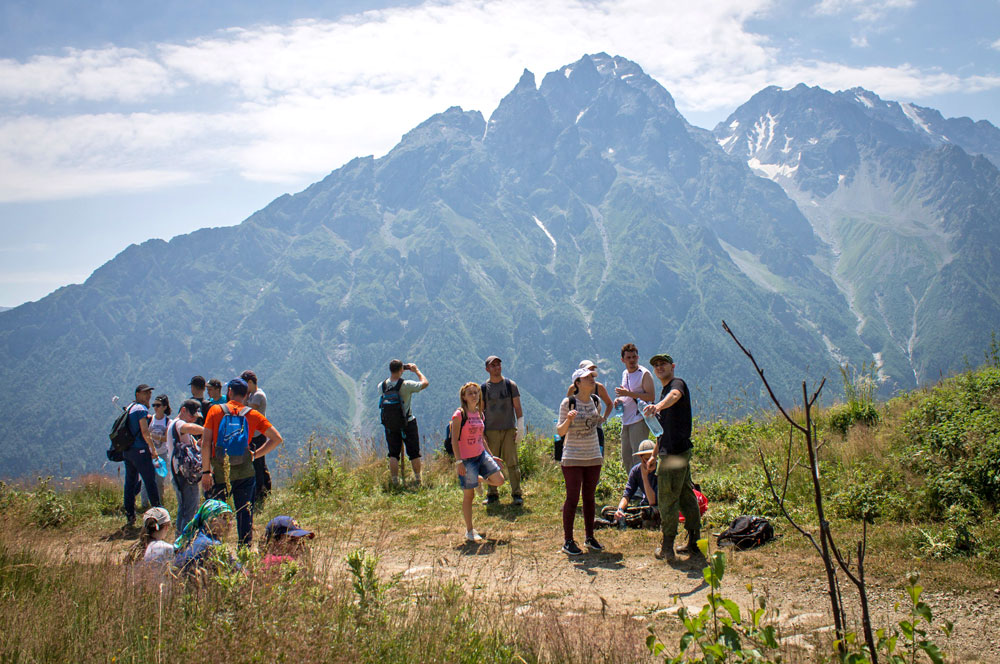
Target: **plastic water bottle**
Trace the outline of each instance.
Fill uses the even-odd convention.
[[[159,477],[164,478],[167,476],[167,470],[166,465],[162,459],[158,457],[152,461],[156,473]]]
[[[612,418],[621,418],[623,415],[623,404],[621,400],[616,400],[615,404],[613,409]]]
[[[655,416],[649,416],[645,414],[645,409],[649,404],[641,399],[637,399],[638,408],[644,419],[650,431],[654,436],[658,437],[663,434],[663,430],[658,420]]]

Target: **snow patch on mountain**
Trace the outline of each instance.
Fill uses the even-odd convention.
[[[900,106],[905,115],[909,118],[914,125],[925,132],[933,135],[933,132],[924,120],[920,116],[917,110],[910,103],[902,102]]]
[[[548,266],[550,271],[554,273],[555,271],[555,263],[557,247],[557,243],[555,239],[544,224],[537,216],[532,216],[536,224],[549,239],[552,245],[552,255]]]
[[[794,165],[784,164],[769,164],[763,163],[755,157],[748,159],[747,163],[750,168],[755,171],[762,174],[769,179],[774,180],[779,177],[790,178],[797,172],[799,166],[798,159]],[[801,158],[801,152],[798,157]]]

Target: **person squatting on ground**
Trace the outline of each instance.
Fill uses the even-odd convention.
[[[513,505],[523,505],[517,445],[524,432],[524,422],[519,390],[516,383],[502,375],[502,360],[494,354],[486,358],[485,366],[490,378],[479,386],[483,402],[484,435],[487,446],[502,460],[511,488]],[[484,504],[491,504],[499,501],[498,485],[490,484]]]
[[[200,472],[202,461],[199,443],[197,439],[203,432],[203,427],[196,423],[201,413],[201,403],[192,397],[181,404],[177,418],[172,421],[167,431],[170,475],[178,506],[176,524],[176,529],[179,534],[197,511],[200,501]],[[190,471],[182,467],[196,462],[199,474],[191,477]]]
[[[696,555],[701,555],[696,543],[700,537],[700,514],[698,502],[693,490],[690,468],[692,449],[691,435],[692,421],[690,397],[686,382],[674,375],[675,364],[669,354],[662,353],[653,356],[649,361],[662,386],[659,402],[646,406],[644,413],[648,415],[656,415],[663,429],[663,433],[658,439],[654,448],[656,460],[650,458],[649,469],[655,464],[658,484],[657,496],[661,519],[662,542],[655,552],[655,557],[669,562],[675,560],[674,543],[678,528],[679,512],[683,514],[688,535],[687,545],[680,551]]]
[[[655,395],[653,378],[649,370],[639,364],[637,347],[632,343],[627,343],[621,347],[621,360],[625,367],[623,371],[620,385],[614,389],[618,400],[622,405],[621,458],[623,468],[633,458],[641,443],[649,438],[649,429],[638,409],[637,398],[648,403],[654,401]]]
[[[240,546],[250,546],[252,535],[253,502],[256,478],[253,463],[255,458],[264,456],[282,443],[282,437],[273,425],[260,413],[244,404],[248,389],[247,383],[238,377],[227,383],[227,403],[214,405],[208,412],[201,441],[202,465],[202,486],[208,496],[216,497],[219,485],[224,488],[224,459],[228,458],[230,468],[229,481],[237,521],[238,539]],[[249,449],[249,440],[258,433],[263,433],[266,439],[263,445],[256,450]],[[230,432],[238,443],[237,449],[224,450],[224,445]]]
[[[421,482],[421,464],[419,442],[419,431],[416,418],[412,415],[411,406],[412,395],[425,389],[430,384],[415,364],[405,364],[396,358],[389,362],[390,377],[380,384],[380,396],[379,407],[388,450],[387,455],[392,485],[400,484],[399,476],[400,456],[404,446],[414,474],[414,483],[419,486]],[[418,377],[417,381],[402,379],[403,371],[411,371]]]
[[[146,384],[139,384],[135,391],[135,401],[128,408],[128,429],[133,438],[133,444],[123,452],[125,467],[123,495],[123,509],[129,529],[135,526],[135,498],[139,490],[140,482],[146,488],[150,504],[156,508],[162,505],[156,481],[156,472],[153,465],[153,460],[158,458],[154,443],[149,431],[148,416],[148,408],[153,388]]]
[[[472,515],[473,503],[476,489],[479,485],[479,478],[483,477],[491,488],[502,486],[505,480],[497,461],[484,439],[483,400],[480,386],[472,381],[462,386],[459,393],[461,407],[456,410],[451,419],[451,441],[457,441],[455,448],[458,458],[456,465],[459,483],[463,491],[462,511],[466,529],[466,540],[477,543],[483,539],[473,526]]]
[[[615,514],[616,519],[624,519],[626,515],[624,511],[634,497],[639,497],[639,506],[655,510],[657,503],[657,494],[658,482],[656,474],[649,469],[649,461],[654,457],[655,445],[651,440],[645,440],[640,445],[639,450],[635,455],[639,460],[633,465],[628,474],[628,480]]]
[[[240,377],[248,384],[248,395],[245,404],[266,417],[267,398],[265,392],[258,387],[258,378],[253,370],[245,370]],[[266,457],[260,456],[255,458],[253,462],[256,481],[254,503],[259,506],[271,491],[271,478]],[[266,439],[263,435],[259,434],[254,436],[250,443],[251,450],[257,450],[263,445]]]
[[[171,542],[165,541],[171,521],[169,513],[163,507],[153,507],[145,512],[143,516],[143,525],[138,539],[127,551],[124,562],[127,566],[139,562],[169,564],[174,559],[174,547]]]
[[[575,396],[565,398],[560,405],[557,433],[564,438],[561,465],[566,485],[566,497],[562,511],[564,538],[563,552],[572,556],[583,554],[573,538],[573,531],[576,509],[582,492],[586,545],[592,551],[603,551],[602,547],[593,536],[596,507],[596,488],[598,484],[603,460],[598,441],[597,427],[601,424],[602,418],[591,396],[596,388],[594,373],[585,369],[577,369],[571,377],[577,389]],[[571,399],[575,400],[574,408],[570,408]]]
[[[231,527],[233,512],[229,505],[219,500],[207,499],[201,506],[174,543],[175,550],[174,565],[181,573],[192,576],[202,570],[213,571],[212,566],[216,561],[222,561],[230,568],[243,569],[223,544],[223,540]]]
[[[261,549],[263,551],[262,566],[265,571],[286,563],[295,562],[299,560],[307,550],[307,543],[315,537],[315,533],[301,528],[296,520],[289,516],[277,516],[270,520],[265,527],[264,540]]]

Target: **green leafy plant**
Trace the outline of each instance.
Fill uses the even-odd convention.
[[[349,553],[346,558],[347,565],[352,576],[352,587],[357,599],[358,619],[370,617],[383,607],[387,591],[393,584],[389,582],[384,582],[378,577],[377,569],[379,558],[370,554],[362,547]]]
[[[711,589],[707,596],[707,602],[697,614],[682,606],[677,614],[685,629],[679,641],[677,654],[667,654],[667,647],[660,641],[652,627],[646,641],[647,647],[654,656],[662,656],[666,664],[696,663],[713,664],[725,662],[742,663],[778,664],[782,661],[777,629],[769,620],[778,616],[777,610],[769,610],[764,596],[753,597],[753,603],[745,612],[732,600],[722,595],[720,590],[725,571],[726,557],[722,551],[716,551],[709,557],[709,564],[702,572]],[[697,543],[704,556],[709,554],[708,539],[702,539]]]
[[[34,493],[34,506],[32,514],[32,518],[35,524],[43,528],[58,527],[66,523],[71,518],[71,509],[69,503],[52,489],[50,485],[51,477],[43,479],[39,478],[37,487]]]

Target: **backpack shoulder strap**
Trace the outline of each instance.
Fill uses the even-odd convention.
[[[568,410],[574,410],[576,407],[576,397],[574,396],[570,396],[568,402]]]
[[[508,395],[512,402],[513,398],[511,382],[508,378],[504,377],[504,382]]]
[[[252,409],[252,408],[248,406],[246,406],[240,410],[238,414],[245,419],[247,415]]]

